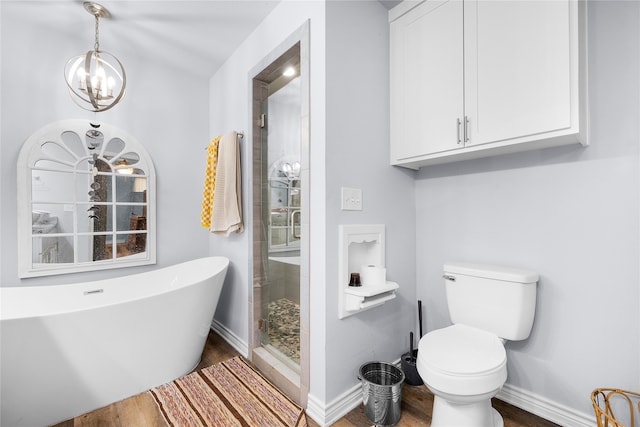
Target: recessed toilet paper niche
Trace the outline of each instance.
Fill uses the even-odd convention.
[[[386,281],[385,256],[385,224],[368,224],[366,225],[339,225],[339,271],[338,290],[339,296],[338,315],[341,319],[378,306],[396,297],[397,283]],[[362,286],[356,287],[348,286],[351,273],[359,273]]]

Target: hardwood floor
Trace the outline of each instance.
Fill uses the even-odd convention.
[[[401,427],[426,427],[430,426],[431,414],[433,403],[433,396],[424,385],[420,386],[411,386],[404,384],[402,392],[401,418],[396,426]],[[497,399],[493,399],[492,403],[494,408],[502,415],[505,427],[561,427],[556,424],[536,416]],[[358,427],[371,426],[371,424],[365,415],[363,405],[353,410],[333,425],[333,427]],[[317,424],[310,422],[310,425],[317,427]]]
[[[155,403],[148,393],[142,393],[55,425],[53,427],[168,427],[157,408]],[[433,395],[423,386],[415,386],[403,385],[402,415],[397,426],[402,427],[430,426],[430,417],[433,401]],[[493,406],[502,414],[506,427],[559,427],[559,426],[494,398]],[[240,354],[216,333],[211,332],[207,339],[201,361],[196,369],[201,369]],[[335,427],[366,427],[371,426],[371,422],[365,417],[363,406],[361,405],[335,423]],[[320,426],[308,417],[309,427],[319,427]]]
[[[52,427],[169,427],[160,413],[154,400],[148,393],[141,393],[66,421],[57,424]],[[195,369],[198,370],[203,368],[231,358],[240,354],[216,333],[210,332],[206,342],[201,361]]]

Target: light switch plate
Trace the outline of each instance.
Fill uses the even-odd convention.
[[[351,210],[362,211],[362,191],[361,189],[342,187],[341,190],[341,210]]]

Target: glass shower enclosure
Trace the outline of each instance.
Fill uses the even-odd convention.
[[[260,205],[260,274],[260,310],[258,324],[261,345],[279,360],[295,371],[300,373],[300,280],[301,202],[301,80],[299,76],[299,49],[294,48],[274,62],[274,68],[261,77],[263,98],[253,104],[260,107],[259,123],[260,133],[259,155],[255,157],[254,172],[259,171],[261,184]]]

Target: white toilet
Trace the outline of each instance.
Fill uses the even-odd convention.
[[[538,274],[534,272],[501,267],[464,263],[449,263],[444,265],[444,275],[448,305],[452,326],[430,332],[420,340],[416,364],[418,372],[425,384],[435,395],[431,427],[503,427],[502,417],[491,405],[491,398],[499,392],[507,378],[506,353],[503,345],[505,340],[524,340],[529,336],[534,318]]]

